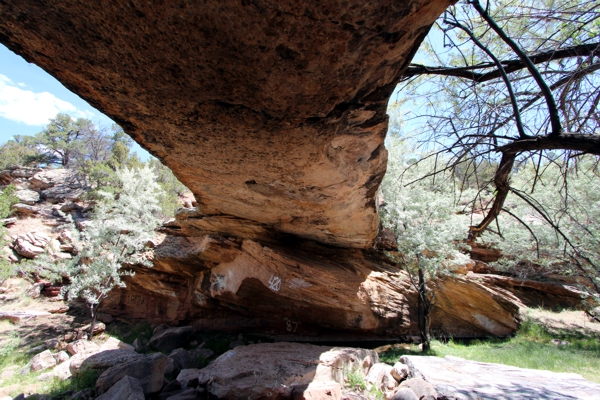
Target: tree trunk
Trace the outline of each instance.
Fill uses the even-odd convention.
[[[424,273],[422,268],[418,268],[418,273],[418,321],[422,344],[422,352],[428,352],[431,346],[430,343],[431,339],[430,330],[430,321],[431,305],[428,296],[426,283]]]
[[[89,304],[92,321],[91,320],[89,336],[88,340],[92,340],[98,312],[101,303],[97,303],[96,305],[92,304]]]

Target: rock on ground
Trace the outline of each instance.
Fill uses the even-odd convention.
[[[77,354],[94,354],[100,352],[100,347],[95,343],[86,339],[80,339],[68,344],[66,348],[69,354],[73,356]]]
[[[391,398],[390,400],[420,400],[417,396],[410,388],[406,387],[400,387],[394,394]]]
[[[18,323],[24,320],[41,316],[46,316],[51,314],[45,311],[39,311],[29,310],[27,311],[6,311],[0,312],[0,320],[7,319],[14,323]]]
[[[31,361],[31,371],[35,372],[54,367],[57,363],[51,352],[48,350],[46,350],[34,356]]]
[[[144,400],[145,398],[141,385],[138,379],[130,376],[125,376],[116,383],[105,393],[96,398],[96,400]]]
[[[438,394],[432,384],[420,377],[408,379],[401,383],[400,387],[409,389],[415,394],[417,398],[424,400],[435,400],[438,398]]]
[[[149,342],[149,346],[157,350],[165,352],[170,352],[182,346],[194,333],[194,329],[190,326],[184,326],[182,327],[170,328],[159,332],[153,335]]]
[[[509,399],[513,400],[528,399],[600,399],[600,384],[591,382],[574,373],[558,373],[542,370],[526,369],[499,364],[476,362],[450,356],[442,358],[430,356],[402,356],[399,361],[408,365],[410,378],[420,377],[430,383],[436,390],[440,397],[445,396],[450,399],[464,400],[477,398],[482,399]]]
[[[307,344],[278,342],[280,343],[258,344],[237,347],[223,354],[204,369],[182,370],[177,379],[182,385],[192,387],[198,384],[206,387],[208,393],[219,398],[236,399],[256,399],[264,397],[283,398],[302,396],[310,386],[310,391],[319,392],[315,382],[331,382],[328,387],[335,392],[335,382],[344,383],[345,374],[357,369],[363,371],[379,359],[373,350],[345,348],[333,348]]]
[[[118,364],[142,358],[145,356],[133,351],[127,350],[107,350],[92,354],[77,354],[71,358],[70,367],[71,373],[76,376],[81,372],[88,369],[91,369],[99,371],[103,371]]]
[[[371,384],[375,385],[378,389],[385,392],[386,391],[394,389],[398,384],[397,380],[391,374],[393,367],[387,364],[381,363],[375,363],[371,368],[365,378],[365,381],[369,387]]]
[[[96,383],[96,391],[100,394],[107,392],[114,384],[126,376],[137,378],[145,395],[159,392],[163,386],[164,372],[168,361],[167,356],[160,353],[155,353],[144,357],[139,357],[130,361],[118,364],[106,370],[101,374]],[[130,352],[137,355],[139,353]]]

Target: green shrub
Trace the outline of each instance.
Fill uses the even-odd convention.
[[[11,206],[19,202],[18,198],[14,194],[18,188],[11,184],[6,187],[0,194],[0,219],[7,218],[11,213]]]

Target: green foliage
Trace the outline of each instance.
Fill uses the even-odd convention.
[[[430,171],[435,160],[429,159],[419,163],[412,162],[417,153],[402,140],[391,138],[388,159],[388,170],[381,187],[385,203],[381,210],[382,222],[394,232],[397,240],[402,264],[411,270],[422,268],[432,276],[446,270],[442,262],[449,264],[464,261],[465,257],[459,250],[457,243],[464,238],[469,221],[468,213],[469,209],[468,205],[462,205],[471,193],[466,191],[460,192],[451,174],[440,174],[420,179]]]
[[[133,276],[133,271],[122,267],[139,266],[151,267],[152,263],[144,253],[146,247],[153,238],[155,229],[158,225],[160,210],[157,199],[160,189],[152,172],[147,166],[137,171],[125,168],[116,172],[119,186],[115,193],[98,192],[99,199],[95,206],[91,225],[81,234],[73,225],[71,232],[78,255],[70,260],[54,260],[47,254],[28,263],[29,270],[53,280],[59,280],[67,277],[71,283],[62,289],[69,299],[83,298],[90,308],[93,320],[95,320],[96,310],[112,289],[126,286],[122,279],[123,275]]]
[[[31,140],[37,145],[40,153],[25,161],[29,163],[34,162],[38,164],[56,164],[65,167],[70,167],[75,160],[77,155],[83,151],[83,143],[81,139],[85,134],[84,132],[93,129],[93,125],[90,120],[82,119],[73,120],[69,115],[60,113],[55,118],[51,119],[47,126]]]
[[[8,244],[8,231],[4,226],[0,226],[0,282],[14,275],[14,268],[6,256],[3,251],[4,247]],[[0,219],[7,218],[11,213],[11,205],[18,203],[18,198],[13,195],[16,190],[15,185],[8,185],[0,194]]]
[[[8,278],[12,277],[15,273],[15,269],[10,261],[2,251],[9,241],[7,240],[8,234],[8,230],[4,227],[0,226],[0,282],[1,282]]]
[[[597,89],[600,82],[600,68],[595,56],[570,47],[585,44],[590,48],[596,47],[600,1],[535,0],[524,6],[511,0],[495,0],[487,2],[477,11],[478,0],[460,2],[450,7],[436,23],[427,42],[416,55],[411,74],[406,75],[396,103],[391,105],[392,123],[391,134],[411,141],[411,156],[425,167],[419,175],[429,181],[447,181],[449,186],[463,190],[462,197],[469,200],[464,211],[456,212],[444,207],[451,215],[470,214],[472,219],[463,224],[463,235],[453,238],[443,226],[440,232],[442,239],[455,242],[479,236],[479,228],[468,230],[487,214],[492,224],[479,227],[488,230],[482,240],[496,244],[505,251],[504,267],[510,268],[517,263],[588,277],[593,292],[600,293],[600,241],[600,231],[597,226],[598,156],[586,156],[588,152],[598,154],[596,150],[585,150],[582,143],[595,140],[600,130]],[[517,147],[522,143],[568,135],[575,139],[568,147],[556,141],[548,146]],[[525,54],[532,56],[544,53],[552,57],[534,57],[535,68],[510,68]],[[431,189],[430,194],[436,204],[440,196],[457,196]],[[502,37],[485,13],[495,21],[514,43]],[[404,106],[403,124],[398,124],[400,105]],[[505,170],[496,174],[502,160],[506,160]],[[439,224],[444,219],[434,215],[433,224]],[[417,143],[421,146],[418,153],[413,148]],[[500,68],[494,58],[499,59],[504,67]],[[431,250],[435,243],[426,245]],[[476,189],[465,195],[467,189]],[[563,56],[554,58],[561,51]]]
[[[175,176],[171,170],[162,164],[159,160],[153,158],[148,161],[148,165],[152,168],[157,177],[157,181],[162,189],[161,195],[159,198],[159,204],[162,210],[163,216],[168,217],[172,217],[174,214],[176,209],[180,207],[178,200],[179,195],[181,195],[189,191]]]
[[[354,369],[351,371],[345,371],[345,377],[348,387],[354,390],[361,391],[366,390],[367,386],[362,373],[358,369]]]
[[[71,284],[65,288],[69,298],[83,297],[89,305],[98,305],[113,288],[126,286],[120,277],[133,274],[131,272],[122,270],[122,265],[139,265],[152,266],[151,262],[143,257],[143,252],[148,242],[153,239],[154,229],[160,224],[157,216],[159,209],[156,198],[157,192],[160,190],[150,169],[146,167],[138,171],[123,169],[116,173],[121,186],[116,196],[110,193],[99,192],[101,199],[94,208],[93,224],[86,229],[81,238],[84,244],[78,255],[65,271],[71,279]]]
[[[33,142],[31,137],[25,136],[15,135],[13,139],[8,141],[0,146],[0,170],[15,166],[37,166],[37,162],[31,162],[31,160],[35,160],[41,154]]]
[[[21,346],[21,339],[18,334],[18,333],[15,329],[8,334],[8,338],[4,339],[0,344],[0,359],[3,359],[9,356],[17,349]],[[5,362],[2,362],[3,367],[4,366]]]
[[[11,184],[11,185],[6,186],[2,192],[0,192],[0,219],[7,218],[11,213],[11,206],[19,202],[18,198],[14,194],[17,190],[15,186]]]
[[[63,381],[62,379],[56,378],[49,382],[49,389],[45,391],[48,396],[59,396],[69,391],[78,392],[89,388],[94,390],[96,382],[101,374],[101,371],[90,369],[88,369],[83,371],[79,374]]]

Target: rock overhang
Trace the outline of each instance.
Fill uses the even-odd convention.
[[[342,247],[371,248],[378,232],[376,193],[385,172],[387,153],[383,143],[387,129],[386,103],[399,77],[435,19],[449,4],[448,0],[376,1],[202,1],[153,2],[64,0],[48,4],[29,0],[1,3],[0,41],[29,61],[38,64],[68,87],[121,125],[132,138],[166,164],[195,195],[198,203],[197,215],[202,218],[222,218],[269,232],[279,232]]]

